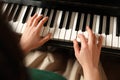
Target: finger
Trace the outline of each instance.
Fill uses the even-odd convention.
[[[81,42],[81,48],[85,48],[87,45],[87,40],[84,35],[80,34],[77,36],[80,38]]]
[[[41,28],[48,19],[48,17],[44,17],[38,24],[37,26],[38,32],[39,33],[41,29]]]
[[[80,49],[77,41],[75,40],[73,40],[73,42],[75,54],[76,55],[79,53]]]
[[[88,43],[93,43],[93,39],[94,39],[93,33],[89,27],[87,25],[86,29],[88,33]]]
[[[101,50],[102,44],[103,39],[101,35],[98,40],[98,44],[97,45],[99,50]]]
[[[51,34],[49,32],[46,36],[39,41],[39,45],[41,46],[49,40],[50,40]]]
[[[29,19],[27,23],[29,27],[31,26],[34,20],[38,15],[39,14],[35,14],[34,16]]]
[[[40,20],[41,18],[42,20],[43,15],[39,15],[41,16],[36,17],[33,22],[32,27],[36,27],[38,23]]]
[[[95,44],[96,46],[97,40],[96,35],[94,33],[93,36],[93,44]]]

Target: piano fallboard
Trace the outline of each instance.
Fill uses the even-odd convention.
[[[63,10],[74,11],[88,13],[93,13],[101,15],[107,15],[116,16],[120,16],[120,7],[118,6],[106,6],[91,4],[93,5],[87,4],[86,4],[75,2],[77,3],[72,2],[56,1],[52,0],[54,1],[50,0],[52,1],[48,0],[50,1],[45,0],[44,2],[44,0],[40,1],[30,0],[1,0],[4,2],[11,3],[15,3],[27,5],[38,6],[38,7],[51,8],[59,10]]]
[[[56,47],[60,47],[64,48],[69,49],[73,52],[74,52],[73,46],[73,42],[65,41],[55,40],[51,40],[47,42],[47,44],[46,42],[44,46],[51,46]],[[118,48],[106,47],[102,47],[101,52],[103,54],[117,55],[120,56],[120,49]],[[80,46],[80,43],[79,44]]]

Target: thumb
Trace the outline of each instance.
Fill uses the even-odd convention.
[[[99,36],[98,42],[98,46],[97,44],[99,50],[101,50],[102,44],[103,39],[102,36]]]
[[[52,33],[48,33],[44,38],[40,39],[39,43],[40,45],[41,46],[49,40],[50,40],[51,34]]]

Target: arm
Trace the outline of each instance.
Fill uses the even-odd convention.
[[[97,45],[97,40],[95,34],[93,34],[93,33],[88,26],[87,28],[86,28],[89,35],[88,36],[88,40],[86,39],[84,35],[80,34],[77,36],[80,38],[81,42],[81,49],[79,46],[77,41],[75,40],[73,41],[74,45],[74,47],[75,55],[77,59],[81,65],[82,66],[85,80],[100,80],[100,76],[98,66],[100,54],[102,43],[102,37],[100,36],[98,40],[98,44]]]
[[[34,49],[41,46],[45,43],[50,39],[51,34],[49,32],[45,37],[41,37],[40,34],[41,28],[42,28],[44,23],[47,21],[48,17],[44,17],[43,19],[43,16],[39,16],[36,14],[28,20],[27,23],[26,27],[21,37],[20,42],[21,47],[25,53],[26,53],[32,50],[33,49]]]

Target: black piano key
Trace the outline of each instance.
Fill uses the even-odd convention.
[[[19,5],[14,17],[13,20],[15,23],[17,20],[19,15],[22,8],[22,5]]]
[[[8,18],[9,21],[13,19],[12,18],[17,7],[17,4],[14,4],[12,9],[11,10],[11,11]]]
[[[109,35],[109,30],[110,32],[109,28],[110,30],[110,16],[107,16],[106,27],[105,34],[108,35]]]
[[[69,29],[70,25],[71,18],[72,16],[72,12],[69,12],[67,21],[66,28],[67,29]]]
[[[117,17],[117,25],[116,32],[116,36],[120,36],[120,17]]]
[[[42,15],[44,15],[45,11],[45,8],[43,8],[41,14]]]
[[[49,17],[51,12],[51,9],[48,9],[47,15],[45,16]],[[44,25],[44,27],[47,26],[48,21],[48,19]]]
[[[81,17],[81,13],[78,13],[78,16],[76,26],[75,30],[78,31],[79,29]]]
[[[54,10],[52,19],[50,24],[50,28],[52,28],[54,24],[57,11],[58,10]]]
[[[27,9],[23,18],[22,23],[25,23],[27,19],[28,15],[30,11],[31,6],[29,5],[27,8]]]
[[[9,3],[4,13],[3,14],[7,16],[8,16],[8,14],[10,10],[12,4],[10,3]]]
[[[100,18],[99,29],[99,34],[102,34],[102,30],[103,20],[103,15],[101,15]]]
[[[61,29],[63,25],[65,16],[65,11],[63,11],[60,23],[59,28]]]
[[[83,25],[82,29],[83,33],[86,29],[86,24],[87,18],[87,14],[85,14],[84,17]]]
[[[92,31],[93,19],[94,15],[92,13],[90,16],[90,25],[89,26]]]
[[[31,12],[31,17],[36,13],[37,7],[38,6],[34,6],[33,9],[32,14]]]
[[[52,9],[48,8],[48,11],[46,15],[47,16],[49,17],[50,16],[51,10]]]

